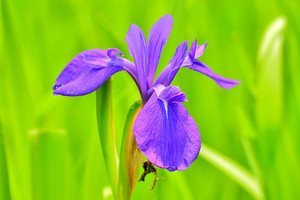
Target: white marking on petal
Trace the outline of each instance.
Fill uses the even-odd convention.
[[[166,117],[168,118],[168,102],[167,101],[163,101],[166,113]]]

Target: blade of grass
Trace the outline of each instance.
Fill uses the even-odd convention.
[[[240,129],[240,133],[241,139],[245,152],[247,158],[251,168],[254,174],[261,180],[261,170],[258,162],[257,157],[255,154],[253,146],[251,142],[251,139],[255,140],[256,138],[257,140],[257,131],[254,126],[253,122],[248,115],[242,108],[238,108],[237,111]]]
[[[0,199],[10,200],[11,199],[10,194],[9,182],[8,175],[6,158],[4,140],[2,135],[2,131],[1,124],[0,122]]]
[[[0,95],[1,113],[4,116],[3,121],[3,135],[5,136],[6,144],[6,151],[10,184],[11,197],[14,199],[25,199],[23,200],[31,199],[31,185],[29,184],[30,180],[29,165],[29,159],[27,131],[27,127],[32,126],[32,119],[31,112],[27,112],[32,110],[32,105],[29,98],[24,98],[27,94],[28,90],[26,81],[24,81],[23,71],[20,51],[19,53],[18,43],[16,39],[16,33],[12,26],[13,21],[10,2],[6,1],[1,1],[0,3],[1,26],[3,30],[2,33],[4,39],[2,45],[6,47],[3,53],[1,61],[0,84],[3,85],[0,92],[4,95]],[[18,89],[22,87],[22,91]],[[21,59],[16,59],[17,57]]]
[[[260,185],[256,177],[246,169],[242,166],[233,160],[231,159],[211,148],[206,145],[202,144],[201,151],[199,155],[213,165],[222,171],[230,177],[251,194],[254,198],[259,199],[264,199],[264,194]]]
[[[283,55],[283,48],[284,32],[286,24],[287,23],[285,17],[279,17],[270,24],[267,28],[262,39],[257,57],[258,61],[259,70],[258,77],[258,81],[256,99],[256,114],[258,126],[262,131],[266,132],[270,132],[272,135],[279,128],[282,121],[283,98],[283,65],[282,61]]]
[[[135,185],[137,181],[139,173],[139,167],[142,162],[144,155],[140,151],[137,146],[134,135],[133,130],[134,121],[142,107],[140,101],[136,101],[131,107],[128,112],[127,117],[125,123],[122,142],[120,156],[119,176],[118,189],[120,199],[129,200],[133,191]]]
[[[96,91],[96,102],[98,130],[103,154],[106,167],[111,186],[113,195],[116,200],[117,198],[117,193],[118,171],[118,157],[116,149],[115,140],[113,120],[112,111],[113,106],[112,93],[112,78],[110,78]]]
[[[259,131],[256,148],[256,154],[259,159],[262,172],[265,180],[264,184],[266,192],[267,198],[273,199],[275,198],[284,198],[283,194],[291,189],[290,185],[283,184],[279,176],[269,176],[266,174],[279,174],[278,167],[280,162],[276,163],[277,160],[282,160],[287,158],[278,158],[283,154],[276,153],[277,151],[281,152],[284,147],[282,145],[283,128],[286,120],[285,100],[286,96],[284,94],[285,85],[284,78],[284,61],[283,63],[284,50],[285,30],[287,22],[286,16],[280,16],[270,23],[263,35],[257,57],[258,74],[257,87],[255,98],[254,113],[257,130]],[[287,166],[281,166],[285,168]]]
[[[40,130],[36,129],[29,132],[29,136],[31,144],[31,163],[33,191],[32,193],[34,199],[52,200],[53,199],[64,199],[64,190],[65,180],[64,176],[66,168],[66,135],[65,131],[61,130]]]
[[[92,128],[92,132],[97,134],[93,134],[88,143],[88,144],[85,155],[87,158],[85,162],[86,164],[85,168],[84,173],[80,174],[83,178],[82,183],[81,181],[80,186],[82,189],[82,196],[77,198],[84,199],[101,199],[102,196],[104,200],[104,192],[99,189],[100,188],[104,188],[109,187],[111,191],[109,180],[107,176],[106,169],[103,170],[103,167],[105,167],[105,164],[103,159],[99,154],[99,150],[100,144],[99,137],[97,133],[98,132],[97,128],[97,124],[95,123]],[[112,192],[111,193],[109,198],[113,199]]]

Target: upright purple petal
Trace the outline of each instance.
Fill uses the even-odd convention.
[[[133,129],[138,147],[149,160],[160,168],[165,168],[171,171],[177,170],[182,171],[189,167],[198,156],[201,146],[201,141],[199,131],[195,122],[186,109],[180,102],[185,99],[179,100],[175,98],[168,98],[168,96],[180,96],[182,92],[171,86],[163,89],[160,94],[154,92],[137,117]],[[163,98],[164,99],[168,99],[169,101],[160,100],[161,93]],[[166,94],[162,94],[165,89],[168,90]]]
[[[194,59],[195,59],[203,55],[205,49],[207,45],[207,41],[204,45],[197,45],[197,39],[193,42],[192,43],[192,44],[188,53],[188,55],[191,61]]]
[[[186,54],[187,50],[187,46],[188,42],[186,41],[184,42],[183,42],[178,46],[174,55],[167,66],[161,73],[156,80],[154,85],[158,84],[162,84],[166,86],[170,85],[176,74],[180,68],[182,64],[185,59]]]
[[[156,71],[160,58],[163,49],[167,41],[172,28],[173,23],[173,19],[171,15],[170,14],[166,14],[166,15],[160,18],[152,27],[149,33],[148,52],[148,83],[149,87],[152,87]]]
[[[188,57],[189,57],[191,61],[195,58],[195,54],[197,46],[196,43],[197,45],[197,41],[196,39],[193,43],[192,41],[192,44],[190,48],[188,53]]]
[[[129,51],[131,55],[134,59],[139,83],[141,88],[142,96],[143,100],[145,100],[148,87],[147,79],[148,73],[148,65],[147,60],[148,62],[147,49],[147,42],[142,30],[136,25],[132,24],[127,33],[125,40],[127,42]]]
[[[195,54],[195,58],[197,58],[203,55],[205,49],[208,43],[207,42],[203,45],[197,45],[196,48]]]
[[[58,77],[53,87],[55,95],[76,96],[84,95],[90,93],[94,91],[98,88],[111,76],[115,73],[124,70],[128,71],[132,76],[135,80],[135,72],[128,70],[133,68],[134,64],[125,59],[117,57],[115,54],[116,53],[122,53],[118,50],[114,50],[115,53],[108,51],[103,50],[99,49],[94,49],[92,50],[88,50],[81,53],[76,56],[71,60]]]

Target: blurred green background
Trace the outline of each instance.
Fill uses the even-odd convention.
[[[153,23],[166,13],[172,14],[174,21],[172,32],[164,49],[158,69],[158,73],[166,66],[179,43],[185,40],[193,41],[196,37],[200,44],[208,43],[205,53],[200,59],[220,75],[242,81],[242,84],[230,90],[224,90],[207,77],[187,69],[181,69],[173,83],[180,86],[181,90],[185,92],[189,101],[184,104],[198,125],[204,146],[198,159],[185,171],[172,173],[165,170],[159,170],[159,176],[166,178],[159,181],[153,192],[148,190],[155,176],[149,175],[144,182],[137,183],[132,199],[300,199],[299,173],[300,151],[300,21],[300,2],[296,0],[237,1],[231,0],[170,1],[120,0],[103,1],[99,0],[43,0],[1,0],[1,12],[0,93],[0,200],[63,199],[69,200],[80,199],[111,199],[108,179],[97,131],[96,116],[95,93],[80,97],[72,98],[52,95],[52,86],[65,65],[76,55],[84,50],[96,48],[119,48],[131,61],[124,39],[130,24],[134,23],[143,29],[146,36]],[[133,102],[139,98],[138,90],[128,74],[124,72],[114,75],[114,113],[117,147],[120,148],[123,127],[127,111]]]

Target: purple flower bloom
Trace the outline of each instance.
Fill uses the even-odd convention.
[[[137,117],[133,128],[137,144],[139,148],[151,162],[159,167],[168,169],[170,171],[179,170],[183,170],[189,167],[196,158],[200,150],[201,142],[199,131],[195,122],[181,103],[187,101],[186,96],[178,87],[170,85],[178,71],[182,66],[201,73],[211,78],[219,85],[223,88],[229,89],[241,83],[241,82],[225,78],[216,74],[207,66],[196,59],[202,55],[206,47],[207,43],[203,45],[197,45],[195,40],[187,53],[187,41],[181,43],[177,48],[173,57],[165,68],[155,81],[154,79],[156,71],[163,48],[167,41],[172,28],[173,20],[171,15],[167,14],[158,20],[152,27],[150,31],[148,45],[146,39],[141,29],[137,25],[132,24],[125,39],[128,45],[129,51],[135,62],[135,64],[128,60],[117,55],[124,56],[118,49],[110,49],[106,50],[96,49],[84,51],[76,56],[64,69],[57,79],[53,87],[55,95],[78,96],[87,94],[93,92],[98,88],[111,76],[115,73],[124,70],[128,72],[135,82],[139,89],[144,106]]]

